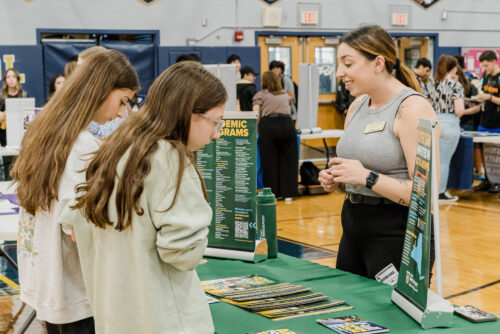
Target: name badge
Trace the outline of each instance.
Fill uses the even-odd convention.
[[[367,125],[364,131],[364,135],[365,134],[382,131],[385,127],[386,121],[382,121],[373,123]]]

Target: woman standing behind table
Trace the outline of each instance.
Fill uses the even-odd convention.
[[[337,145],[337,157],[330,161],[331,167],[320,172],[319,180],[326,191],[334,191],[343,182],[347,192],[341,215],[343,231],[339,247],[336,268],[371,278],[390,265],[399,269],[403,247],[418,139],[418,122],[420,118],[438,119],[428,101],[419,92],[419,84],[409,68],[402,64],[397,57],[394,41],[386,31],[378,26],[364,26],[343,36],[338,51],[338,64],[337,75],[344,83],[352,95],[358,97],[350,106],[346,117],[345,130]]]
[[[298,148],[296,133],[291,116],[290,107],[292,102],[290,97],[283,89],[277,75],[271,71],[265,71],[262,76],[262,91],[258,92],[253,98],[253,110],[258,112],[258,118],[259,122],[258,126],[259,134],[258,142],[263,170],[263,183],[265,187],[270,187],[277,198],[284,198],[289,199],[297,195],[298,181]]]
[[[21,78],[19,72],[13,68],[9,68],[5,73],[3,77],[2,84],[2,91],[0,101],[0,146],[7,146],[6,137],[6,98],[24,98],[28,97],[27,92],[23,90],[21,83]],[[11,165],[13,160],[13,156],[2,156],[3,164],[4,174],[5,180],[10,180],[9,174]]]
[[[86,170],[86,182],[80,186],[76,205],[66,208],[59,220],[60,223],[71,225],[75,232],[84,277],[98,332],[110,334],[137,333],[213,333],[214,329],[206,298],[195,269],[204,254],[212,212],[207,201],[203,182],[195,166],[194,153],[214,139],[219,138],[227,95],[223,84],[199,63],[184,61],[170,67],[159,76],[151,86],[145,103],[139,112],[133,113],[102,145]]]
[[[451,78],[457,74],[458,63],[455,58],[447,55],[442,55],[439,60],[436,68],[435,83],[435,88],[430,95],[432,104],[439,120],[441,130],[441,134],[439,142],[440,156],[440,169],[439,200],[441,203],[448,202],[453,202],[458,200],[458,196],[453,196],[446,191],[448,181],[450,162],[459,142],[460,134],[460,116],[472,114],[479,111],[479,106],[472,107],[466,110],[464,103],[464,89],[460,83]]]
[[[28,128],[23,138],[20,152],[12,171],[12,178],[17,184],[17,194],[21,208],[18,247],[19,276],[21,288],[21,300],[36,310],[37,318],[46,323],[48,333],[94,333],[94,322],[84,283],[76,245],[56,221],[61,211],[75,196],[75,186],[84,181],[83,170],[94,152],[98,149],[98,142],[86,129],[91,120],[102,123],[117,117],[123,117],[128,102],[139,88],[137,74],[125,56],[117,51],[110,50],[90,57],[85,65],[76,69],[57,94],[52,97]]]

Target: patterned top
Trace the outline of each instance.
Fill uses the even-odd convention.
[[[435,83],[434,87],[435,87],[434,91],[431,91],[431,95],[430,97],[432,105],[434,109],[437,114],[442,113],[455,113],[454,100],[460,98],[464,98],[464,90],[461,84],[446,77],[444,80]]]
[[[429,77],[429,79],[427,83],[424,83],[422,79],[417,75],[415,74],[420,85],[422,91],[422,95],[423,95],[428,99],[430,100],[431,98],[432,93],[435,89],[435,85],[434,80],[432,77]]]
[[[88,129],[89,132],[96,137],[101,139],[110,136],[118,127],[118,126],[126,119],[117,117],[114,120],[106,122],[105,124],[99,124],[93,121],[89,124]]]

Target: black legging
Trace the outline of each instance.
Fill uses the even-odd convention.
[[[272,114],[272,115],[261,119],[259,123],[259,137],[258,141],[261,157],[261,162],[263,170],[263,183],[265,187],[270,187],[275,195],[283,198],[296,196],[298,187],[298,148],[296,132],[292,124],[292,120],[290,116],[282,114]]]
[[[381,204],[377,205],[355,204],[346,199],[342,208],[341,219],[343,230],[338,252],[336,268],[373,279],[377,273],[392,263],[398,271],[400,267],[409,208],[398,204]],[[433,232],[431,223],[431,241],[429,273],[429,283],[432,276],[432,270],[435,258],[435,254]]]

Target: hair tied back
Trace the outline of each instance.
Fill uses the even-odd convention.
[[[395,70],[400,70],[401,64],[400,59],[398,58],[396,58],[396,61],[394,67]]]

